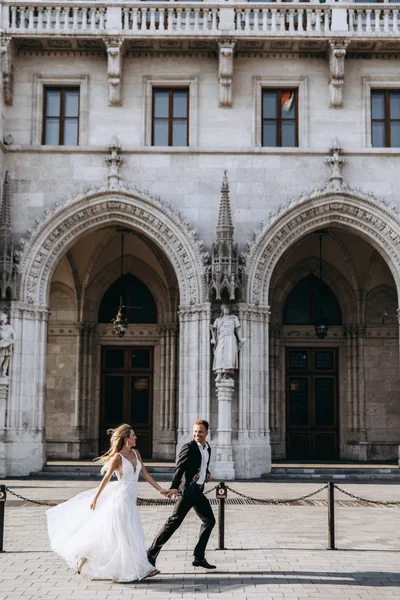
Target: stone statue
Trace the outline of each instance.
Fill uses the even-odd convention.
[[[223,378],[233,377],[234,370],[238,368],[238,351],[245,341],[245,339],[241,338],[240,331],[241,326],[237,316],[230,314],[229,306],[224,304],[221,308],[221,315],[216,319],[211,327],[211,334],[212,336],[211,343],[214,347],[214,355],[213,370],[217,373],[216,380],[217,384]]]
[[[11,358],[13,352],[15,337],[15,332],[11,325],[7,325],[8,317],[4,312],[0,312],[0,377],[6,378],[8,376],[8,372]]]

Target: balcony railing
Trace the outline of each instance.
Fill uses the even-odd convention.
[[[400,30],[400,6],[388,3],[374,3],[359,4],[340,2],[329,2],[321,4],[314,1],[307,3],[296,0],[292,2],[265,2],[239,3],[227,1],[215,2],[145,2],[137,0],[114,1],[110,4],[75,0],[67,4],[61,1],[30,0],[24,1],[10,0],[0,1],[2,31],[10,35],[19,36],[74,35],[83,36],[109,33],[113,35],[132,36],[143,35],[153,37],[169,35],[188,36],[232,36],[243,37],[256,35],[267,36],[322,36],[337,33],[361,36],[397,34]]]

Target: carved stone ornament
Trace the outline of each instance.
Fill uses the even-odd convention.
[[[253,237],[242,256],[245,265],[247,288],[245,298],[249,304],[267,306],[270,280],[277,263],[290,246],[310,232],[323,229],[333,224],[338,224],[350,230],[355,230],[358,235],[361,230],[364,238],[370,239],[373,246],[380,249],[395,278],[396,283],[400,288],[400,221],[395,205],[371,193],[366,193],[357,188],[352,188],[342,180],[340,189],[336,189],[336,182],[341,178],[340,169],[341,165],[340,156],[338,161],[332,156],[333,162],[330,181],[323,187],[314,189],[288,201],[269,213],[268,219],[262,223],[259,229],[253,232]]]
[[[345,163],[345,159],[341,155],[342,149],[338,143],[337,139],[334,139],[330,151],[330,155],[325,159],[325,163],[330,166],[331,170],[330,181],[330,186],[333,191],[341,191],[343,183],[343,178],[341,172],[341,168]]]
[[[343,90],[344,80],[345,62],[346,50],[349,42],[336,40],[329,40],[329,66],[330,70],[329,91],[329,106],[335,108],[340,108],[343,104]]]
[[[233,73],[233,63],[235,42],[228,40],[222,40],[219,44],[219,106],[224,107],[232,107],[232,95]]]
[[[122,74],[123,52],[123,46],[124,40],[119,38],[110,38],[104,40],[107,49],[108,61],[107,70],[109,90],[109,106],[120,106],[122,103]]]
[[[109,147],[110,154],[105,160],[106,164],[108,165],[109,171],[107,178],[108,178],[108,186],[110,190],[115,190],[120,188],[120,168],[124,161],[124,159],[119,153],[121,148],[119,144],[118,139],[114,137]]]
[[[2,72],[3,92],[4,103],[10,107],[13,103],[13,91],[14,85],[13,62],[14,44],[11,37],[2,35],[0,39],[1,67]]]
[[[23,301],[46,306],[49,285],[55,267],[68,248],[90,229],[103,227],[108,224],[120,224],[144,234],[163,250],[173,266],[179,285],[181,307],[197,304],[206,300],[206,290],[204,272],[204,265],[208,256],[204,251],[204,243],[198,239],[197,232],[183,215],[158,197],[136,187],[126,185],[121,182],[119,189],[113,192],[106,186],[85,190],[73,197],[67,198],[63,204],[56,203],[51,210],[46,210],[43,219],[37,219],[34,227],[20,242],[19,254],[21,279],[19,296]]]

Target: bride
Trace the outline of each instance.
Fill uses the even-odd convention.
[[[95,461],[103,465],[101,473],[105,473],[98,489],[86,491],[47,511],[48,531],[52,549],[67,562],[69,566],[94,578],[109,579],[119,582],[129,582],[153,576],[159,572],[148,562],[142,525],[136,504],[139,473],[156,489],[164,496],[168,495],[167,491],[160,487],[148,472],[141,459],[140,453],[134,449],[136,442],[136,436],[129,425],[123,424],[107,432],[111,437],[109,450]],[[116,474],[118,481],[107,486],[113,474]]]

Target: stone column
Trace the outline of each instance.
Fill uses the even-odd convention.
[[[247,478],[258,477],[262,474],[271,471],[271,456],[269,422],[269,307],[262,307],[243,304],[239,304],[239,317],[242,327],[242,336],[247,340],[240,351],[239,368],[239,417],[238,440],[233,449],[236,476]]]
[[[223,379],[216,383],[218,406],[218,423],[216,453],[216,461],[213,470],[214,478],[222,480],[235,480],[235,473],[233,460],[232,441],[232,402],[234,391],[234,380],[229,378]]]
[[[6,425],[7,403],[8,394],[9,386],[9,379],[4,377],[0,377],[0,478],[7,476],[6,449]]]
[[[45,462],[44,431],[44,411],[47,329],[48,311],[47,307],[24,302],[14,301],[11,305],[10,321],[15,330],[16,338],[10,376],[10,385],[6,427],[7,431],[8,452],[7,457],[7,475],[24,476],[40,470]]]
[[[158,442],[162,446],[161,451],[163,456],[170,456],[175,449],[176,436],[175,429],[175,402],[176,386],[175,382],[176,378],[176,324],[171,324],[160,327],[161,359],[160,382],[160,404],[159,425],[160,429]]]
[[[209,338],[210,316],[210,303],[205,303],[191,306],[180,307],[179,315],[180,325],[179,354],[179,390],[178,441],[177,452],[183,444],[192,439],[192,427],[195,420],[201,418],[209,421],[210,415],[210,349]]]

